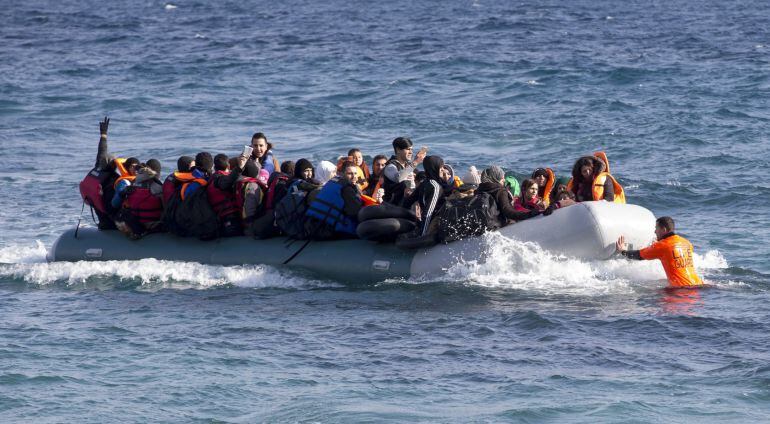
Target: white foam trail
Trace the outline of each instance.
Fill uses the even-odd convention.
[[[43,244],[37,241],[35,246],[22,247],[12,246],[0,249],[0,263],[5,263],[0,268],[0,276],[21,279],[32,284],[45,285],[61,282],[71,285],[84,285],[94,278],[103,277],[125,281],[138,281],[143,289],[179,288],[207,288],[231,284],[239,287],[260,288],[299,288],[334,287],[334,283],[309,279],[278,270],[272,267],[255,265],[233,266],[222,266],[206,265],[190,262],[178,262],[149,259],[134,261],[99,261],[63,262],[45,263],[46,250]]]
[[[458,263],[447,272],[450,280],[487,287],[516,289],[540,292],[550,294],[598,295],[631,293],[638,286],[664,287],[666,278],[662,267],[658,261],[631,261],[623,258],[600,261],[586,261],[554,255],[540,248],[537,244],[508,239],[495,232],[485,235],[489,256],[485,263],[472,262]],[[702,255],[695,254],[694,260],[696,268],[702,275],[710,270],[727,268],[727,261],[717,250],[711,250]]]
[[[177,9],[177,6],[173,4],[169,3],[167,3],[164,7],[165,10],[172,10]]]

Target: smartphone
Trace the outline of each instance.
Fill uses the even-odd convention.
[[[248,158],[249,157],[251,156],[254,148],[248,145],[244,145],[242,155]]]

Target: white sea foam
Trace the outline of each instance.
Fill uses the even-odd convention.
[[[632,292],[636,286],[647,284],[662,287],[666,278],[662,267],[658,261],[630,261],[623,258],[599,261],[586,261],[555,255],[541,249],[537,244],[508,239],[497,233],[491,233],[485,236],[490,254],[486,262],[480,263],[475,261],[459,263],[448,271],[449,280],[487,287],[518,289],[552,293],[588,295],[618,294]],[[727,261],[717,250],[711,250],[702,255],[695,254],[694,261],[697,270],[702,274],[727,267]]]
[[[149,259],[134,261],[100,261],[62,262],[46,263],[46,248],[39,240],[34,246],[11,246],[0,249],[0,276],[23,280],[32,284],[44,285],[63,282],[69,285],[86,285],[94,278],[105,278],[122,282],[135,280],[144,289],[177,288],[207,288],[225,285],[256,288],[307,288],[337,286],[333,283],[309,279],[267,266],[250,265],[238,266],[223,266],[207,265],[191,262],[178,262]]]
[[[177,6],[173,4],[169,3],[166,3],[164,7],[165,10],[172,10],[177,9]]]

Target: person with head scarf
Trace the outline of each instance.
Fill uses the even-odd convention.
[[[510,221],[519,221],[528,219],[541,214],[542,212],[537,210],[524,212],[515,210],[513,203],[513,198],[509,190],[504,187],[505,177],[505,172],[498,166],[490,166],[481,173],[481,182],[477,190],[477,194],[482,193],[487,193],[494,198],[501,216],[501,222],[504,226]]]
[[[431,220],[436,212],[442,207],[444,203],[446,179],[442,177],[444,166],[444,162],[442,158],[438,156],[426,156],[423,162],[426,178],[404,201],[403,207],[410,208],[415,202],[420,206],[421,227],[420,236],[426,236],[429,230]]]
[[[337,167],[332,163],[328,161],[321,161],[316,172],[316,180],[322,185],[329,181],[337,175]]]

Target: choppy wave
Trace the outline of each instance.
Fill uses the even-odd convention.
[[[194,288],[203,289],[229,285],[248,288],[275,288],[302,289],[322,287],[335,287],[336,283],[311,279],[292,273],[262,265],[224,266],[208,265],[192,262],[179,262],[159,260],[150,258],[136,261],[64,262],[46,263],[46,247],[39,241],[33,246],[7,247],[0,250],[0,277],[42,286],[56,284],[64,284],[71,287],[90,287],[94,286],[135,287],[145,290],[153,290],[165,288],[182,289]]]

